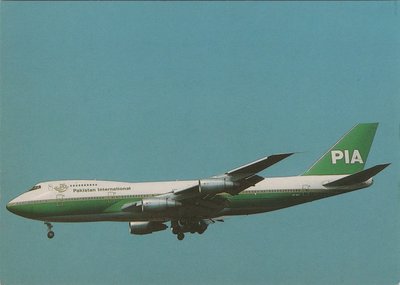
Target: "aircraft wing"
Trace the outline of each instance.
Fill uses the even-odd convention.
[[[205,179],[195,180],[191,186],[181,189],[177,189],[173,191],[153,197],[156,199],[166,199],[175,203],[179,203],[183,206],[191,209],[192,213],[199,211],[199,216],[202,215],[201,209],[208,215],[213,211],[217,212],[227,206],[228,199],[216,194],[227,193],[231,195],[235,195],[248,188],[255,185],[265,179],[257,174],[257,173],[292,155],[294,153],[285,153],[281,154],[277,154],[265,157],[229,171],[221,175],[214,176]],[[123,206],[123,210],[128,211],[134,210],[134,208],[142,206],[141,202],[134,202]]]
[[[250,177],[263,170],[290,156],[295,153],[285,153],[281,154],[277,154],[265,157],[255,161],[239,167],[234,169],[227,172],[223,175],[221,176],[226,176],[230,178],[235,181]],[[222,177],[220,176],[215,176],[218,177]]]
[[[190,187],[183,189],[179,189],[163,195],[169,196],[178,201],[188,199],[207,197],[212,197],[220,193],[228,193],[232,195],[235,195],[248,188],[255,185],[265,179],[257,174],[259,172],[292,155],[294,153],[284,153],[282,154],[277,154],[265,157],[229,171],[221,175],[214,176],[210,178],[199,180]]]

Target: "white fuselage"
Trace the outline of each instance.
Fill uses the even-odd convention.
[[[61,180],[38,183],[36,189],[25,193],[10,201],[9,206],[25,206],[30,205],[25,216],[30,218],[48,221],[62,221],[66,222],[87,221],[103,221],[164,220],[172,219],[177,215],[187,215],[179,212],[170,213],[166,212],[155,213],[131,212],[125,212],[120,209],[130,202],[177,191],[196,185],[199,180],[134,183],[110,181],[86,180]],[[251,214],[275,210],[367,187],[372,184],[372,179],[360,184],[349,187],[331,188],[322,185],[344,177],[343,175],[333,175],[331,176],[299,176],[267,178],[253,186],[233,196],[224,193],[220,194],[227,197],[231,204],[216,212],[207,212],[199,215],[205,216],[209,214],[209,218],[224,215],[236,215]]]

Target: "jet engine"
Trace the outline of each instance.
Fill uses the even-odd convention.
[[[129,227],[131,235],[132,234],[141,235],[150,234],[154,232],[159,231],[165,230],[168,226],[160,222],[148,221],[144,221],[142,222],[129,222]]]
[[[142,201],[137,205],[142,207],[142,211],[144,212],[148,212],[163,211],[171,208],[175,208],[180,206],[183,204],[182,203],[173,199],[167,198],[150,198],[146,199],[142,199]]]
[[[239,184],[235,182],[224,179],[206,179],[202,180],[199,180],[198,184],[200,193],[209,194],[215,194],[224,192],[228,192],[239,186]]]

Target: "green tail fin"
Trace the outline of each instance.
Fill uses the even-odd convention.
[[[333,175],[352,174],[363,170],[378,126],[378,123],[361,123],[363,124],[358,124],[354,127],[346,134],[332,147],[317,161],[302,175]]]

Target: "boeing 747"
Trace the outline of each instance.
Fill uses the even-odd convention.
[[[201,179],[182,181],[150,182],[137,183],[93,180],[66,180],[41,182],[35,185],[28,191],[9,202],[6,207],[10,212],[26,218],[43,221],[47,225],[48,231],[47,235],[50,239],[54,237],[52,222],[82,222],[109,221],[128,222],[130,234],[143,235],[164,230],[170,225],[172,232],[180,240],[184,239],[185,233],[196,233],[201,234],[212,224],[228,216],[255,214],[277,210],[372,186],[373,177],[390,164],[380,164],[364,170],[370,148],[378,126],[377,122],[356,125],[307,170],[302,175],[283,177],[261,177],[258,173],[292,155],[293,153],[274,154],[212,177]]]

